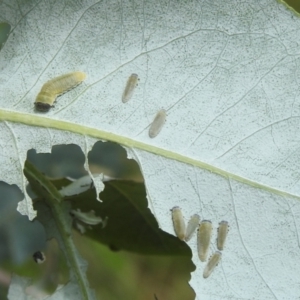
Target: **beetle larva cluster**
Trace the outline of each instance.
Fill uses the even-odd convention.
[[[228,222],[226,221],[221,221],[219,224],[217,239],[217,247],[220,251],[216,251],[210,258],[204,270],[203,275],[204,278],[208,278],[218,264],[218,263],[221,259],[222,255],[221,250],[225,249],[224,248],[225,243],[229,227]],[[199,252],[199,256],[200,258],[200,254]]]
[[[202,220],[200,223],[200,218],[198,214],[194,214],[190,219],[186,228],[183,215],[181,210],[177,205],[171,209],[174,229],[176,236],[181,240],[189,241],[193,235],[193,234],[198,226],[197,241],[198,255],[201,262],[205,262],[208,256],[212,233],[213,226],[211,220]],[[229,227],[228,222],[223,220],[219,224],[217,239],[217,247],[219,251],[215,251],[215,252],[210,258],[204,270],[203,275],[204,278],[208,278],[211,274],[220,261],[222,256],[221,252],[224,248],[225,243]]]
[[[128,102],[131,98],[134,92],[135,87],[139,84],[138,83],[139,79],[137,74],[134,73],[128,78],[127,83],[122,96],[122,102],[124,103]]]
[[[59,76],[52,79],[45,83],[36,98],[35,103],[35,107],[37,111],[43,112],[47,112],[52,107],[54,102],[58,96],[62,94],[75,87],[85,80],[86,74],[82,72],[78,71]]]

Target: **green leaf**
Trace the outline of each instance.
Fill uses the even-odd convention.
[[[45,249],[43,249],[46,259],[44,263],[38,265],[33,259],[31,254],[30,259],[20,265],[9,265],[5,264],[3,267],[20,276],[30,278],[31,280],[31,285],[39,289],[48,294],[52,294],[57,289],[58,285],[64,285],[70,280],[69,275],[69,269],[67,265],[66,260],[63,253],[60,249],[55,239],[53,239],[48,241]]]
[[[95,196],[91,197],[91,192],[84,193],[73,198],[69,198],[72,203],[73,209],[79,209],[84,212],[95,211],[96,216],[100,216],[104,220],[106,219],[104,228],[102,224],[91,226],[84,234],[107,245],[112,249],[121,250],[125,250],[143,254],[162,255],[182,255],[191,257],[191,251],[185,242],[180,241],[178,238],[165,232],[158,227],[157,221],[148,207],[145,188],[144,184],[131,181],[112,180],[104,183],[105,187],[103,192],[100,193],[100,198],[102,202],[96,201]]]
[[[11,26],[7,23],[0,23],[0,51],[6,41],[8,37],[9,33],[11,29]]]
[[[215,236],[219,221],[227,220],[231,228],[220,265],[208,280],[202,279],[204,266],[197,258],[196,239],[189,241],[197,268],[192,277],[191,283],[198,297],[272,299],[299,296],[298,277],[300,270],[298,233],[300,226],[299,152],[300,104],[299,89],[300,17],[279,1],[164,1],[55,1],[6,1],[0,2],[0,19],[12,25],[12,32],[0,53],[0,87],[1,179],[24,190],[25,198],[18,206],[18,210],[32,219],[36,216],[31,201],[25,192],[26,182],[21,171],[29,149],[48,153],[54,145],[76,143],[87,157],[90,150],[97,141],[114,141],[126,147],[127,155],[137,161],[142,171],[151,210],[163,230],[173,233],[169,210],[176,205],[180,206],[186,219],[195,213],[213,222]],[[54,108],[47,114],[40,114],[34,111],[34,101],[44,83],[53,78],[77,70],[86,72],[88,76],[84,83],[58,98]],[[167,120],[160,134],[154,140],[149,137],[148,130],[158,110],[167,110]],[[125,104],[120,101],[127,79],[133,73],[138,73],[140,81],[131,100]],[[215,250],[215,237],[209,251]]]
[[[46,233],[41,223],[36,220],[30,221],[27,216],[22,215],[16,210],[18,202],[22,200],[24,196],[19,188],[15,185],[10,185],[1,181],[0,184],[1,193],[0,200],[0,240],[1,244],[0,257],[0,264],[8,270],[12,270],[13,267],[21,265],[28,259],[32,260],[32,254],[37,251],[45,249],[46,241]]]
[[[84,262],[79,255],[75,247],[72,239],[71,228],[70,208],[69,204],[62,200],[63,198],[52,183],[40,172],[36,168],[33,164],[26,160],[24,168],[24,173],[28,180],[34,192],[40,197],[39,201],[34,202],[34,206],[37,211],[37,219],[44,225],[49,239],[55,237],[59,244],[61,249],[64,253],[65,258],[69,266],[72,280],[76,283],[81,294],[82,299],[93,299],[94,297],[93,293],[89,290],[89,285],[86,276],[86,267]],[[76,280],[74,281],[74,276]]]

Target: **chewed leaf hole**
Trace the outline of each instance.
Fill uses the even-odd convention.
[[[54,213],[52,209],[45,209],[49,204],[46,200],[49,194],[55,199],[54,204],[63,205],[62,210],[67,210],[66,222],[70,222],[77,245],[82,253],[87,253],[85,258],[89,263],[89,272],[101,272],[102,268],[89,259],[94,256],[102,260],[98,255],[98,250],[102,249],[104,256],[113,257],[117,255],[128,261],[128,255],[132,255],[132,261],[141,264],[150,259],[163,274],[165,270],[160,269],[165,258],[168,265],[177,265],[179,261],[185,266],[185,275],[178,272],[177,277],[174,269],[170,275],[175,281],[181,278],[185,278],[179,288],[185,291],[185,295],[179,294],[186,299],[193,299],[194,293],[187,283],[195,267],[191,261],[191,250],[185,242],[181,241],[175,236],[165,232],[159,228],[157,221],[148,206],[144,181],[140,168],[135,160],[127,158],[127,154],[124,148],[117,144],[109,142],[96,142],[88,154],[88,160],[89,172],[84,168],[85,156],[80,147],[74,144],[53,146],[51,153],[38,153],[33,149],[28,151],[24,172],[29,181],[28,193],[32,198],[39,219],[47,227],[52,222],[49,216]],[[154,286],[149,291],[149,298],[145,297],[143,299],[152,299],[155,293],[159,295],[161,291],[165,292],[170,288],[163,285],[161,280],[155,280]],[[39,172],[44,181],[36,182],[28,176],[31,163]],[[100,295],[103,288],[93,276],[89,276],[89,281],[91,285]],[[100,183],[104,186],[102,190],[98,196],[96,187]],[[174,284],[168,293],[175,299]],[[49,239],[53,232],[47,229]],[[111,271],[111,276],[120,276]],[[114,288],[111,293],[118,292]],[[88,173],[93,175],[92,179]],[[148,276],[147,271],[144,276]]]

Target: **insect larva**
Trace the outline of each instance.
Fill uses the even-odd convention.
[[[44,253],[40,251],[38,251],[33,254],[33,258],[36,263],[41,264],[45,262],[46,261],[46,257]]]
[[[181,210],[178,206],[176,206],[172,208],[172,217],[174,230],[176,234],[179,239],[184,240],[185,236],[186,229],[185,224]]]
[[[205,268],[203,272],[203,276],[204,278],[208,278],[213,271],[215,267],[216,267],[219,262],[221,258],[222,254],[220,251],[216,251],[210,259]]]
[[[149,129],[149,137],[152,138],[156,137],[158,135],[162,128],[165,122],[166,118],[166,112],[164,109],[160,109],[162,110],[159,110],[151,125]]]
[[[84,192],[88,190],[93,188],[93,181],[89,174],[84,176],[78,179],[71,179],[73,182],[68,185],[64,187],[59,190],[60,194],[64,196],[73,196]]]
[[[185,241],[189,241],[191,238],[194,232],[198,226],[199,224],[200,218],[198,214],[194,214],[189,221],[187,227],[185,235]]]
[[[199,258],[202,262],[206,261],[206,260],[208,253],[210,242],[212,230],[212,225],[211,221],[207,220],[203,220],[200,224],[199,226],[198,233],[198,252]]]
[[[225,241],[227,236],[229,226],[227,221],[221,221],[219,224],[218,233],[217,242],[217,246],[218,250],[223,250],[224,248]]]
[[[139,80],[138,75],[134,73],[128,78],[127,83],[125,89],[122,96],[122,102],[124,103],[128,102],[131,98],[133,94],[135,87],[136,87]]]
[[[54,102],[58,96],[77,86],[79,84],[85,80],[86,74],[82,72],[78,71],[59,76],[52,79],[45,83],[36,98],[35,103],[35,107],[37,111],[43,112],[47,112],[52,107]]]

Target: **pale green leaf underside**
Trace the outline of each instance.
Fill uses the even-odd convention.
[[[52,145],[64,143],[77,143],[86,155],[97,139],[113,140],[127,146],[129,154],[139,162],[146,182],[149,204],[162,229],[173,233],[169,209],[176,205],[180,205],[187,220],[194,212],[213,222],[215,239],[217,224],[223,219],[227,220],[231,227],[221,263],[208,280],[202,278],[203,266],[197,257],[195,237],[190,241],[197,269],[193,275],[191,283],[199,299],[241,298],[252,299],[277,299],[299,297],[298,280],[300,268],[299,234],[300,154],[299,42],[300,19],[277,1],[199,1],[184,3],[180,1],[115,1],[103,2],[89,1],[51,4],[47,1],[26,1],[25,5],[17,5],[8,0],[0,3],[0,20],[11,23],[13,31],[0,54],[0,118],[4,121],[0,125],[2,145],[0,155],[2,181],[18,184],[23,190],[26,182],[21,174],[27,150],[34,147],[38,152],[49,152]],[[43,83],[54,77],[75,70],[85,71],[89,76],[82,85],[60,97],[55,106],[44,118],[33,111],[33,102]],[[162,108],[167,110],[167,123],[155,140],[148,137],[148,128],[157,111]],[[131,100],[124,105],[121,100],[123,89],[130,73],[137,73],[141,80]],[[20,209],[30,215],[34,215],[28,201],[24,201]],[[212,249],[216,248],[213,238]]]

